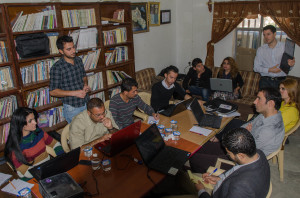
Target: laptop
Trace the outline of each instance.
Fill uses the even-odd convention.
[[[231,92],[233,91],[232,86],[232,80],[230,79],[214,78],[210,78],[210,84],[211,90],[227,92]]]
[[[67,171],[78,165],[80,153],[80,147],[77,148],[67,153],[62,154],[43,163],[30,169],[29,170],[33,177],[39,181],[54,175],[62,173]]]
[[[176,175],[177,173],[182,167],[188,159],[190,157],[190,153],[170,146],[166,146],[164,141],[156,125],[157,124],[152,124],[149,128],[136,139],[136,145],[145,164],[149,168],[160,172],[165,174],[172,175]]]
[[[171,117],[187,109],[190,105],[193,99],[194,98],[191,98],[187,100],[184,100],[176,104],[173,104],[169,105],[166,107],[158,111],[158,113],[168,117]]]
[[[202,109],[197,99],[194,99],[190,107],[193,113],[195,118],[197,121],[199,126],[202,127],[209,127],[219,129],[221,125],[222,119],[222,117],[220,116],[205,114]]]
[[[294,57],[295,46],[295,42],[294,42],[291,40],[287,38],[286,37],[285,46],[285,50],[282,57],[280,65],[280,69],[286,73],[287,74],[288,74],[290,70],[290,66],[288,64],[288,59],[293,59]]]
[[[134,144],[135,139],[139,136],[140,132],[141,125],[141,121],[138,121],[112,134],[111,139],[107,141],[102,142],[95,145],[94,147],[108,156],[113,156],[117,154],[125,149],[131,145]]]

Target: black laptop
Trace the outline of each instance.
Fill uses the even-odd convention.
[[[287,38],[286,37],[285,46],[285,50],[282,57],[280,65],[280,69],[286,73],[287,74],[288,74],[290,70],[290,66],[288,64],[288,59],[293,59],[294,57],[295,46],[295,42],[294,42],[291,40]]]
[[[190,155],[190,153],[170,146],[166,146],[164,141],[156,125],[157,124],[152,124],[149,128],[136,139],[136,144],[139,151],[143,160],[147,167],[166,174],[171,175],[176,175],[179,169],[183,168],[182,167],[188,159]]]
[[[69,170],[78,165],[80,153],[80,147],[77,148],[67,153],[62,154],[41,164],[30,169],[29,170],[33,177],[39,181],[45,178],[68,171]]]
[[[191,99],[185,100],[175,104],[171,104],[166,107],[163,108],[158,111],[158,113],[163,115],[169,117],[173,116],[187,109],[190,105],[193,99],[194,98],[189,98]]]
[[[199,126],[202,127],[209,127],[219,129],[221,125],[222,119],[222,117],[220,116],[205,114],[202,109],[197,99],[195,98],[191,104],[190,107],[193,113],[195,118],[197,121]]]

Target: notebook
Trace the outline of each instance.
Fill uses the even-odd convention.
[[[80,147],[77,148],[67,153],[62,154],[41,164],[30,169],[29,168],[29,172],[33,175],[33,177],[39,181],[40,180],[61,173],[65,172],[69,170],[78,165],[80,153]]]
[[[164,108],[159,111],[158,112],[158,113],[168,117],[171,117],[187,109],[191,103],[193,99],[194,98],[190,98],[190,99],[182,101],[176,104],[172,104],[167,106],[167,107]]]
[[[109,156],[113,156],[117,154],[125,149],[129,146],[133,144],[134,144],[135,139],[139,136],[140,133],[141,121],[138,121],[112,134],[111,139],[108,141],[102,142],[95,145],[94,147],[105,154]]]
[[[197,99],[195,98],[191,104],[191,106],[190,107],[193,113],[195,118],[197,121],[199,126],[201,127],[205,127],[218,128],[216,129],[220,128],[222,120],[222,117],[220,116],[205,114],[202,109]]]
[[[178,171],[184,164],[188,160],[190,153],[170,146],[166,146],[164,141],[156,125],[157,124],[152,124],[149,128],[136,139],[136,144],[142,158],[146,166],[151,169],[170,175],[176,175]]]
[[[280,65],[280,69],[286,73],[287,74],[288,74],[290,70],[290,66],[288,64],[288,59],[293,59],[294,57],[295,46],[295,42],[294,42],[291,40],[287,38],[286,37],[285,46],[285,50],[282,57]]]
[[[230,79],[214,78],[210,78],[210,84],[211,90],[227,92],[233,92],[232,87],[232,80]]]

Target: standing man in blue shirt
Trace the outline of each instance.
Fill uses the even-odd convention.
[[[280,82],[286,78],[286,74],[279,68],[281,61],[283,53],[284,53],[285,47],[284,43],[280,42],[276,40],[276,28],[272,25],[268,25],[263,28],[263,33],[264,39],[266,44],[258,48],[254,62],[254,71],[260,73],[261,77],[259,83],[259,88],[272,87],[278,90]],[[289,59],[287,64],[291,67],[295,65],[295,57],[293,60]]]
[[[61,97],[62,99],[64,109],[63,113],[68,123],[71,123],[73,117],[79,113],[86,109],[86,104],[89,99],[88,92],[92,89],[88,86],[88,82],[87,78],[82,61],[79,57],[76,57],[76,50],[73,41],[72,37],[64,35],[57,39],[57,47],[59,51],[62,55],[61,59],[56,62],[53,66],[50,71],[50,95],[56,97]]]

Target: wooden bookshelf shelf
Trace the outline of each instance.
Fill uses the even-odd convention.
[[[54,28],[56,29],[52,29],[38,30],[31,31],[17,32],[13,32],[14,37],[15,36],[23,34],[39,33],[45,33],[58,32],[62,30],[60,29]]]
[[[134,50],[133,35],[131,28],[131,2],[88,2],[84,3],[72,2],[49,2],[47,3],[10,3],[0,4],[0,40],[5,42],[9,62],[0,63],[0,67],[10,67],[13,82],[15,87],[0,92],[0,98],[7,97],[12,95],[16,96],[18,107],[27,106],[26,99],[28,92],[34,92],[39,89],[45,87],[49,87],[50,80],[49,79],[26,84],[23,84],[21,70],[22,68],[27,67],[39,61],[59,57],[62,55],[58,54],[51,54],[44,56],[22,59],[18,59],[16,48],[13,40],[19,35],[35,33],[51,33],[56,32],[60,35],[66,35],[75,30],[90,28],[97,28],[97,44],[96,48],[81,49],[77,51],[77,56],[84,55],[88,61],[90,51],[95,51],[95,57],[90,65],[89,61],[86,68],[91,68],[95,66],[95,68],[87,70],[86,73],[97,73],[102,72],[102,81],[103,88],[92,91],[88,94],[92,95],[100,93],[97,97],[109,98],[109,89],[115,88],[121,84],[120,82],[108,86],[106,71],[114,69],[125,72],[130,76],[135,77],[135,71]],[[31,31],[13,32],[12,28],[14,24],[20,16],[28,15],[34,13],[42,12],[48,6],[55,6],[56,15],[56,26],[46,26],[49,27],[56,27],[51,29],[37,30]],[[95,25],[91,25],[75,27],[64,27],[65,19],[62,10],[81,10],[83,9],[94,9],[95,17]],[[128,60],[105,66],[105,53],[107,49],[120,46],[127,46]],[[103,39],[103,31],[107,31],[119,28],[126,28],[127,34],[127,42],[104,46]],[[101,17],[113,18],[114,12],[119,9],[124,10],[124,22],[120,23],[101,24]],[[59,101],[35,108],[40,114],[52,108],[57,107],[62,105],[62,101]],[[60,129],[67,125],[66,121],[56,124],[55,126],[43,128],[46,132]],[[0,119],[0,126],[10,122],[10,118]],[[94,49],[100,49],[99,58],[97,53]],[[16,30],[25,29],[14,26]],[[94,22],[89,21],[85,24],[93,24]]]

